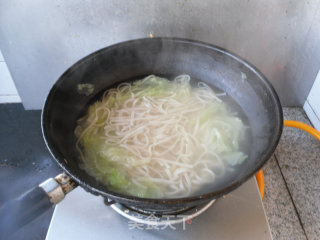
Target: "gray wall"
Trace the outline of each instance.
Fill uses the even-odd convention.
[[[282,104],[286,106],[301,106],[304,102],[320,67],[320,0],[299,1],[279,0],[260,1],[248,0],[244,1],[212,0],[181,0],[177,1],[169,0],[109,0],[82,1],[74,0],[63,1],[55,0],[48,1],[32,0],[0,0],[0,47],[26,109],[40,109],[50,88],[55,81],[71,64],[90,53],[105,46],[125,40],[144,37],[148,37],[150,32],[157,36],[171,36],[188,38],[208,42],[225,48],[245,58],[261,70],[272,83],[280,96]]]

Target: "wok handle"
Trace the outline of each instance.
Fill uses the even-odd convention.
[[[50,178],[45,181],[38,186],[33,188],[17,198],[12,200],[10,200],[0,207],[0,239],[7,239],[13,233],[18,230],[22,227],[38,217],[54,206],[64,198],[66,194],[72,190],[76,187],[76,183],[69,178],[66,174],[63,173],[54,178]]]

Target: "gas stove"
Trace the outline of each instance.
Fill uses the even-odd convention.
[[[110,206],[105,205],[102,197],[92,195],[79,187],[67,195],[66,199],[56,206],[49,228],[47,235],[46,240],[83,239],[101,240],[110,239],[146,239],[150,240],[157,239],[238,239],[263,239],[268,240],[272,239],[269,227],[255,178],[252,178],[239,188],[221,198],[204,205],[189,209],[183,212],[160,216],[136,211],[128,207],[118,204],[114,204]]]

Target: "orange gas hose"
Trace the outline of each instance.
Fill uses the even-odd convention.
[[[298,121],[288,120],[284,120],[284,126],[287,127],[291,127],[298,128],[307,132],[314,137],[320,141],[320,132],[318,131],[314,128],[304,123]]]
[[[284,120],[284,126],[287,127],[291,127],[298,128],[305,131],[320,141],[320,132],[318,131],[314,128],[304,123],[298,121],[290,120]],[[256,178],[261,196],[262,200],[264,196],[265,187],[264,180],[264,175],[262,169],[256,174]]]
[[[256,175],[256,179],[259,189],[261,197],[262,200],[264,196],[265,187],[264,182],[264,176],[262,168]]]

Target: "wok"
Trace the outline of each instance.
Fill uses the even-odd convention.
[[[282,110],[278,96],[269,82],[255,67],[239,57],[221,48],[204,43],[184,39],[170,38],[150,38],[129,41],[110,46],[95,52],[77,62],[64,73],[53,86],[48,95],[42,112],[42,125],[43,135],[48,148],[54,158],[66,174],[54,180],[52,179],[30,191],[20,198],[12,201],[3,206],[0,211],[1,215],[8,213],[15,214],[19,219],[19,224],[12,224],[16,227],[23,224],[38,215],[63,198],[60,194],[65,194],[73,189],[75,185],[79,185],[92,194],[99,195],[108,200],[110,204],[117,202],[135,208],[145,209],[158,213],[164,213],[169,210],[186,208],[202,204],[226,194],[238,187],[257,172],[263,166],[273,153],[278,143],[283,127],[283,119]],[[236,102],[246,117],[251,130],[251,142],[248,159],[227,181],[202,194],[183,198],[167,199],[151,199],[129,196],[110,191],[107,187],[101,184],[79,167],[79,154],[75,147],[76,138],[74,134],[77,119],[85,114],[89,104],[97,100],[103,91],[124,81],[131,81],[153,74],[169,78],[182,74],[189,74],[192,78],[206,83],[225,92]]]

